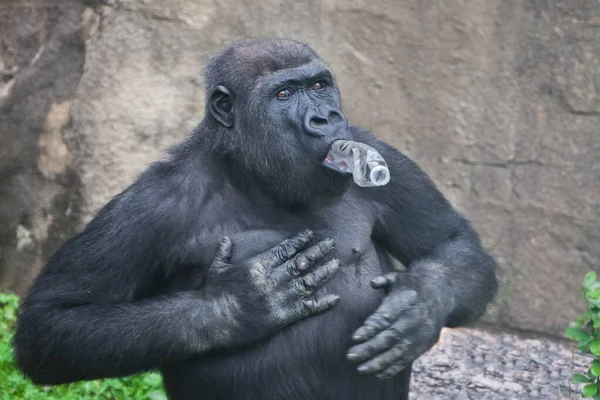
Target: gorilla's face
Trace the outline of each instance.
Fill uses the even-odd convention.
[[[339,92],[332,73],[320,63],[316,62],[308,65],[275,73],[263,80],[256,88],[260,97],[268,100],[263,103],[265,108],[261,114],[265,115],[261,130],[268,132],[270,138],[276,142],[284,142],[287,149],[295,149],[305,158],[304,167],[311,164],[318,165],[323,161],[333,140],[348,138],[348,124],[345,116],[341,109]]]
[[[324,62],[313,53],[299,57],[299,49],[287,42],[286,47],[276,48],[268,54],[254,54],[246,48],[237,53],[249,58],[243,62],[219,62],[221,70],[225,70],[224,85],[217,86],[209,101],[209,109],[213,117],[226,131],[218,136],[228,140],[222,147],[243,163],[243,167],[257,177],[284,202],[302,202],[315,197],[334,197],[343,194],[350,185],[351,177],[337,173],[322,166],[331,145],[336,139],[351,139],[346,118],[341,108],[340,94],[334,76]],[[237,75],[232,73],[232,64],[241,69]],[[223,55],[235,60],[236,54]]]

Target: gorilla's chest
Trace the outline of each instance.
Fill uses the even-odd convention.
[[[379,253],[371,237],[375,219],[374,214],[357,203],[350,201],[326,208],[317,213],[302,215],[289,214],[270,221],[258,218],[249,220],[247,215],[242,225],[231,220],[215,233],[214,240],[227,234],[233,241],[232,262],[238,263],[267,250],[286,238],[307,228],[314,230],[316,241],[331,236],[335,241],[335,248],[330,256],[339,259],[342,267],[317,296],[325,292],[338,294],[341,300],[334,308],[322,314],[296,322],[257,344],[225,355],[221,354],[188,366],[177,375],[188,383],[191,391],[204,394],[206,399],[239,398],[238,388],[252,388],[251,392],[244,395],[247,399],[291,398],[296,399],[321,398],[314,388],[329,388],[330,393],[323,398],[339,399],[348,398],[345,393],[351,392],[361,399],[388,393],[399,393],[396,388],[392,391],[388,388],[397,384],[363,377],[357,374],[356,367],[345,358],[346,353],[352,345],[351,335],[379,305],[384,293],[370,287],[370,280],[384,272],[388,267],[385,255]]]
[[[257,218],[253,220],[247,217],[244,225],[229,224],[230,230],[223,233],[231,238],[233,245],[232,262],[239,265],[244,261],[271,248],[287,238],[308,228],[314,231],[316,240],[321,240],[329,237],[335,240],[335,248],[322,262],[335,258],[340,259],[341,269],[317,294],[334,293],[341,296],[341,301],[329,315],[334,314],[340,316],[338,330],[349,335],[347,324],[356,317],[356,324],[371,313],[380,301],[381,293],[370,286],[370,280],[387,271],[387,257],[383,254],[379,254],[371,237],[376,217],[368,205],[362,204],[354,196],[311,213],[290,213],[281,215],[276,219],[268,220]],[[312,318],[294,327],[295,331],[304,326],[309,327],[321,318]],[[327,323],[331,325],[334,319],[329,318]]]
[[[225,230],[222,234],[230,236],[234,245],[232,259],[234,263],[239,263],[274,246],[285,239],[298,233],[308,228],[315,232],[315,240],[321,240],[329,237],[335,240],[335,248],[331,256],[339,259],[343,267],[355,266],[363,257],[373,255],[374,249],[371,237],[374,223],[374,215],[369,211],[361,210],[359,206],[355,201],[349,200],[325,208],[314,213],[287,213],[270,220],[260,218],[250,219],[246,218],[246,223],[238,225],[234,223],[229,225],[231,228]]]

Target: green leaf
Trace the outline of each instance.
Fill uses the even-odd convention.
[[[600,290],[597,290],[593,291],[588,291],[586,294],[587,297],[591,299],[599,299],[600,297]]]
[[[589,339],[591,336],[589,333],[580,328],[574,327],[569,327],[565,332],[566,336],[573,340],[582,341]]]
[[[588,288],[595,283],[596,279],[596,273],[595,271],[591,271],[587,273],[584,279],[584,285],[587,289]]]
[[[575,373],[576,374],[572,374],[571,379],[572,382],[577,383],[588,383],[592,382],[592,380],[583,374]]]
[[[592,399],[596,400],[600,400],[600,393],[598,393],[592,397],[594,398]]]
[[[595,395],[598,391],[598,385],[596,384],[587,384],[589,385],[585,385],[582,391],[584,397],[591,397]]]
[[[590,346],[590,350],[592,354],[597,356],[600,355],[600,339],[595,339],[591,341],[589,345]]]
[[[591,365],[590,370],[593,375],[597,377],[598,376],[600,376],[600,363],[598,360],[594,360]]]
[[[594,383],[595,384],[589,384],[584,386],[582,392],[583,397],[592,397],[598,394],[598,384]]]

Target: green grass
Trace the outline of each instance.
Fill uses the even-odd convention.
[[[144,400],[165,400],[166,397],[162,388],[162,379],[158,373],[148,373],[121,379],[109,379],[81,382],[72,384],[48,387],[35,386],[17,370],[14,360],[11,344],[12,328],[16,318],[16,312],[19,300],[17,296],[0,293],[0,400],[44,400],[48,399],[65,400],[119,400],[123,399]]]

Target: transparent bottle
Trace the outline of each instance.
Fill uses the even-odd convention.
[[[332,143],[330,150],[324,162],[324,165],[339,172],[352,174],[354,182],[361,187],[373,187],[386,185],[390,180],[390,173],[387,164],[381,155],[373,148],[363,143],[345,140],[338,140]]]

